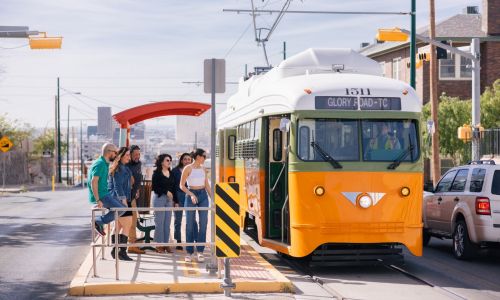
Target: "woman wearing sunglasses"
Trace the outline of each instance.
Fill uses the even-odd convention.
[[[170,207],[177,206],[177,202],[174,198],[175,188],[175,181],[170,169],[172,158],[169,154],[162,154],[157,157],[155,164],[156,168],[152,177],[153,203],[153,207]],[[172,212],[170,211],[155,211],[154,218],[155,224],[154,241],[160,243],[168,243],[169,241],[170,228]],[[164,253],[162,252],[173,253],[170,247],[165,247],[161,246],[156,248],[158,253]]]
[[[185,199],[185,207],[209,207],[209,202],[208,197],[211,193],[205,168],[203,167],[206,157],[206,152],[202,149],[196,149],[193,155],[193,161],[190,165],[185,166],[183,170],[179,187],[186,194]],[[208,211],[204,210],[205,211],[198,211],[198,217],[199,221],[197,234],[195,235],[194,227],[196,226],[195,211],[186,211],[186,242],[191,243],[193,242],[206,243],[206,235]],[[184,260],[187,262],[191,262],[194,254],[194,246],[186,246],[187,255]],[[197,246],[196,249],[198,253],[197,257],[199,263],[204,261],[203,253],[205,246]]]

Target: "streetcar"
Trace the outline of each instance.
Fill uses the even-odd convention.
[[[217,142],[217,181],[222,182],[236,182],[240,184],[241,226],[261,245],[293,257],[308,257],[324,265],[339,262],[349,258],[379,260],[378,257],[400,257],[403,244],[413,255],[422,256],[422,220],[423,164],[420,135],[421,102],[414,89],[404,82],[384,77],[378,63],[350,49],[309,49],[285,60],[268,72],[241,79],[237,93],[231,96],[224,111],[218,119]]]

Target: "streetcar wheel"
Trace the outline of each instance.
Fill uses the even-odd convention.
[[[456,258],[462,260],[469,259],[474,255],[475,251],[475,245],[470,241],[467,228],[465,221],[461,220],[456,223],[455,229],[453,233],[453,252]]]
[[[427,246],[428,245],[431,238],[431,236],[427,229],[424,228],[423,231],[423,246]]]

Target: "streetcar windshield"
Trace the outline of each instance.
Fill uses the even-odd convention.
[[[359,161],[359,148],[358,137],[359,133],[357,120],[341,119],[303,119],[299,121],[298,133],[299,137],[298,142],[298,154],[300,159],[308,161],[324,161],[324,159],[318,151],[310,143],[314,141],[324,152],[337,161]]]
[[[361,120],[362,128],[363,160],[368,161],[393,161],[399,159],[402,161],[414,161],[418,159],[419,152],[417,140],[417,127],[415,121],[411,120]]]
[[[323,119],[300,119],[298,123],[298,136],[297,153],[300,159],[306,161],[325,161],[317,149],[310,142],[314,142],[328,155],[336,161],[389,161],[400,160],[404,162],[417,161],[419,154],[417,127],[415,120],[387,120]]]

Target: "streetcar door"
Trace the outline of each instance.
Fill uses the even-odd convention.
[[[288,171],[287,164],[287,155],[286,151],[289,139],[288,136],[289,132],[283,126],[289,119],[279,116],[279,117],[269,117],[268,136],[267,140],[268,146],[268,165],[266,169],[267,187],[267,201],[266,205],[267,217],[267,237],[274,239],[282,239],[286,232],[282,230],[282,223],[287,224],[288,218],[286,202],[287,198],[287,176]],[[286,229],[286,224],[283,228]]]
[[[225,149],[224,130],[217,130],[216,145],[216,182],[225,182],[224,174],[224,170],[225,166],[224,167]]]

